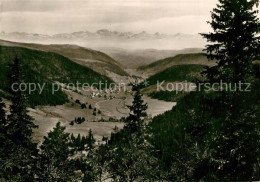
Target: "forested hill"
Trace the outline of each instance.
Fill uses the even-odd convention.
[[[164,70],[173,66],[179,65],[194,64],[202,65],[206,65],[211,66],[209,65],[214,65],[214,62],[210,62],[208,61],[205,53],[195,53],[193,54],[180,54],[173,57],[170,57],[165,59],[159,60],[148,65],[140,67],[139,70],[146,73],[153,74],[160,72]]]
[[[0,40],[0,45],[5,46],[17,47],[21,47],[30,49],[56,53],[66,57],[74,62],[75,62],[83,66],[89,67],[91,69],[101,74],[106,75],[107,75],[107,72],[111,72],[117,74],[117,75],[126,76],[128,75],[123,69],[121,65],[115,60],[106,54],[102,52],[75,45],[64,44],[58,44],[44,45],[40,44],[24,43],[13,42],[2,40]]]
[[[32,94],[28,95],[29,101],[30,106],[41,105],[51,105],[64,104],[67,100],[66,94],[61,91],[57,92],[53,95],[51,92],[51,84],[57,81],[64,83],[75,83],[78,81],[82,83],[87,83],[91,84],[93,83],[104,82],[111,83],[112,81],[111,79],[92,70],[91,69],[76,63],[65,57],[55,53],[49,52],[45,52],[37,50],[33,50],[25,48],[0,46],[0,84],[1,94],[8,98],[8,88],[10,88],[8,81],[8,75],[10,71],[10,65],[16,56],[21,59],[23,70],[24,81],[27,83],[39,83],[41,84],[46,83],[45,89],[43,90],[42,94],[35,92]]]

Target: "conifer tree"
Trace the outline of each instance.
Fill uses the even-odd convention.
[[[5,153],[8,155],[7,159],[9,162],[8,171],[9,181],[14,179],[18,181],[34,181],[35,169],[36,162],[35,160],[38,152],[37,148],[37,144],[32,142],[32,137],[33,129],[37,127],[33,122],[32,118],[28,114],[26,102],[26,99],[23,92],[19,89],[19,85],[23,82],[22,73],[22,67],[19,59],[16,57],[11,67],[10,82],[13,86],[10,90],[12,103],[10,107],[10,113],[7,118],[7,123],[5,128],[6,132],[6,136],[9,142],[5,149]]]
[[[3,134],[4,131],[7,123],[6,122],[6,117],[5,106],[6,108],[5,102],[4,104],[1,97],[0,99],[0,134]]]
[[[219,4],[217,6],[211,13],[212,20],[209,22],[214,32],[206,34],[202,34],[203,37],[207,39],[210,44],[206,46],[206,50],[209,54],[207,59],[217,61],[217,65],[212,67],[208,67],[206,72],[205,72],[209,80],[213,82],[218,82],[221,80],[225,82],[232,82],[237,83],[240,81],[244,81],[247,76],[251,73],[252,62],[259,58],[259,53],[260,49],[259,44],[260,39],[256,32],[259,32],[259,18],[257,17],[258,11],[256,7],[258,0],[219,0]]]
[[[145,105],[144,102],[142,99],[142,95],[139,90],[138,85],[134,84],[132,89],[135,93],[134,95],[134,99],[132,105],[127,107],[130,109],[130,113],[128,117],[126,119],[126,124],[125,128],[126,128],[133,132],[140,131],[142,128],[144,124],[144,120],[147,115],[146,111],[148,107],[146,103]]]
[[[109,158],[107,159],[108,163],[107,167],[112,179],[115,181],[161,181],[158,179],[159,173],[158,175],[159,169],[159,162],[155,157],[155,149],[150,143],[145,140],[145,136],[138,133],[135,133],[129,137],[128,136],[128,141],[123,140],[121,144],[119,142],[115,147],[111,146]],[[109,152],[105,152],[106,155]]]
[[[254,86],[250,93],[241,91],[237,89],[235,93],[225,90],[219,94],[213,93],[214,97],[207,100],[208,108],[211,112],[209,126],[206,127],[211,130],[208,134],[206,144],[210,163],[208,164],[210,173],[207,177],[210,176],[222,181],[235,181],[254,180],[259,179],[253,174],[259,174],[260,170],[258,160],[260,155],[258,147],[260,145],[259,124],[259,108],[260,99],[259,92]],[[218,61],[215,66],[207,68],[205,74],[210,82],[218,82],[222,81],[229,84],[235,84],[239,82],[245,83],[248,81],[255,82],[253,71],[253,62],[259,58],[260,52],[260,39],[258,34],[260,25],[259,18],[257,17],[258,11],[256,7],[258,1],[254,0],[219,0],[219,4],[212,12],[212,21],[210,22],[213,32],[208,34],[202,34],[211,44],[207,45],[206,49],[208,53],[208,59]],[[219,111],[215,110],[220,107]]]
[[[5,109],[5,105],[2,101],[2,98],[0,98],[0,181],[4,179],[5,169],[5,155],[6,139],[7,141],[5,129],[6,125],[6,113],[4,109]]]
[[[20,60],[16,57],[12,66],[10,78],[10,82],[12,86],[11,90],[10,88],[10,93],[12,94],[11,101],[12,103],[10,107],[10,115],[8,115],[8,133],[14,142],[18,144],[28,148],[32,147],[32,144],[31,139],[33,131],[32,130],[37,127],[33,122],[32,118],[28,115],[27,105],[25,96],[23,92],[19,89],[19,85],[24,82],[23,81],[22,69],[21,65]]]
[[[43,182],[56,181],[72,181],[74,174],[75,167],[74,165],[74,161],[70,158],[71,156],[69,136],[70,134],[65,132],[65,127],[61,126],[60,122],[58,122],[53,130],[49,132],[47,137],[44,137],[44,141],[40,147],[41,151],[40,155],[39,166],[40,166],[38,172],[39,181]]]
[[[88,150],[92,150],[94,147],[95,140],[91,129],[90,128],[86,141],[87,139],[86,143],[87,143]]]

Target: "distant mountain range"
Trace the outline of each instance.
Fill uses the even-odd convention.
[[[31,33],[17,32],[6,33],[2,32],[0,35],[1,40],[2,39],[14,41],[36,43],[43,43],[47,44],[54,43],[70,43],[77,44],[82,46],[95,47],[120,47],[136,49],[144,48],[167,49],[179,49],[195,47],[204,47],[205,42],[199,34],[194,35],[178,33],[177,34],[169,35],[159,33],[151,34],[144,31],[139,33],[125,32],[111,31],[106,29],[102,29],[95,32],[83,31],[76,32],[70,33],[64,33],[52,35],[35,34]]]
[[[70,33],[65,33],[50,35],[37,34],[31,33],[19,32],[15,32],[7,33],[3,32],[0,34],[1,38],[7,37],[5,38],[19,39],[23,40],[24,39],[31,40],[29,39],[36,40],[44,40],[48,39],[55,40],[61,40],[90,39],[109,38],[132,39],[142,40],[149,39],[163,39],[176,38],[180,39],[185,38],[196,39],[200,39],[200,35],[194,35],[178,33],[173,35],[159,34],[161,33],[150,34],[144,31],[141,32],[136,34],[131,32],[124,32],[112,31],[105,29],[101,29],[94,33],[87,31],[82,31]]]

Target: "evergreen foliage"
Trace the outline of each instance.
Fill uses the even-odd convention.
[[[39,166],[38,173],[39,181],[47,182],[52,181],[73,181],[75,175],[74,171],[76,170],[75,164],[75,160],[71,159],[72,155],[72,153],[70,150],[70,144],[69,133],[66,133],[65,130],[66,128],[60,125],[62,124],[58,123],[57,123],[55,128],[51,131],[49,132],[47,137],[44,137],[44,141],[40,147],[41,148],[41,152],[39,156]]]
[[[5,157],[5,147],[7,146],[6,141],[7,143],[7,135],[6,130],[5,130],[7,125],[6,120],[6,116],[5,107],[6,107],[2,100],[2,98],[0,98],[0,147],[1,145],[0,150],[0,180],[4,180],[5,174],[5,168],[6,164]]]
[[[33,123],[32,119],[28,114],[28,112],[26,108],[27,101],[25,97],[25,94],[18,88],[18,84],[23,83],[23,76],[21,70],[21,64],[20,60],[16,57],[12,66],[12,68],[10,78],[10,85],[15,85],[8,91],[12,94],[11,100],[12,104],[10,107],[10,115],[8,115],[8,128],[9,130],[7,131],[10,136],[15,143],[23,145],[26,147],[30,143],[32,134],[32,129],[36,128],[37,126]]]
[[[21,67],[21,71],[23,75],[23,81],[26,83],[38,83],[42,86],[45,82],[45,86],[41,94],[38,87],[35,91],[30,94],[27,92],[25,93],[28,98],[28,102],[29,106],[33,107],[39,105],[60,105],[66,103],[68,100],[67,95],[60,89],[53,94],[52,92],[53,84],[57,82],[64,83],[72,83],[76,85],[77,81],[82,84],[87,83],[89,84],[103,82],[112,83],[111,79],[92,70],[88,68],[78,64],[65,57],[55,53],[47,52],[40,51],[17,47],[12,47],[0,46],[0,88],[5,92],[4,97],[8,92],[11,84],[7,82],[7,75],[11,72],[10,65],[11,60],[15,58],[16,55],[23,59],[20,61]],[[54,85],[55,89],[59,86]]]
[[[252,63],[259,57],[259,38],[257,35],[259,24],[259,20],[257,16],[258,11],[255,11],[256,2],[243,0],[235,1],[231,0],[220,0],[219,3],[212,13],[212,21],[210,23],[214,31],[213,33],[203,34],[211,44],[207,45],[208,59],[217,61],[217,65],[212,67],[208,67],[204,73],[210,83],[223,81],[229,83],[233,86],[240,81],[243,83],[247,82],[251,84],[251,92],[236,91],[232,92],[223,90],[222,92],[195,92],[191,93],[180,100],[176,107],[162,115],[155,117],[150,125],[150,142],[159,150],[160,158],[166,172],[165,177],[171,181],[236,181],[259,180],[259,160],[260,132],[259,87],[258,67]]]
[[[120,138],[118,138],[117,142],[113,144],[110,150],[110,160],[108,160],[107,168],[110,175],[113,180],[118,181],[155,181],[160,179],[159,168],[158,164],[159,164],[158,160],[155,156],[155,150],[151,144],[145,140],[145,135],[138,133],[131,134],[128,130],[124,130],[120,132]],[[111,140],[110,143],[111,145]]]
[[[208,67],[205,73],[210,81],[215,82],[221,80],[224,82],[232,82],[236,83],[245,81],[245,78],[252,73],[252,62],[259,59],[260,41],[260,37],[256,35],[259,31],[259,20],[258,16],[257,16],[259,12],[256,8],[256,0],[237,0],[239,1],[231,0],[219,0],[219,4],[213,10],[211,13],[212,20],[209,22],[214,32],[206,34],[202,34],[203,37],[207,39],[210,44],[206,46],[207,56],[209,60],[217,60],[217,65],[212,67]]]
[[[209,23],[213,29],[214,33],[202,34],[211,44],[206,47],[208,54],[208,60],[217,60],[217,65],[207,69],[205,73],[210,82],[218,82],[222,81],[228,83],[235,84],[239,82],[251,84],[251,92],[247,93],[239,91],[231,92],[223,91],[221,95],[215,98],[214,103],[208,103],[209,107],[213,109],[220,108],[221,112],[216,112],[213,116],[214,120],[211,120],[210,127],[213,131],[208,145],[211,150],[211,164],[216,172],[215,175],[222,180],[254,180],[254,173],[260,170],[259,165],[255,162],[259,160],[260,153],[258,149],[260,137],[259,132],[259,120],[255,120],[259,117],[259,104],[260,98],[257,90],[259,89],[259,78],[256,77],[253,62],[259,59],[260,53],[260,43],[259,30],[260,22],[258,16],[259,11],[255,9],[257,2],[245,0],[234,1],[220,0],[218,6],[211,12],[212,19]]]
[[[146,80],[149,85],[148,86],[154,85],[158,83],[159,82],[181,82],[185,81],[189,82],[193,81],[198,77],[200,77],[200,72],[203,71],[204,65],[200,65],[190,64],[188,65],[176,65],[166,69],[154,75],[153,75]],[[143,84],[145,83],[141,83],[139,86],[139,88],[144,88],[146,85]]]
[[[81,109],[83,109],[87,108],[86,104],[82,103],[84,104],[81,104]]]
[[[7,124],[6,121],[7,123],[6,116],[6,112],[5,110],[6,106],[1,97],[0,98],[0,134],[3,134],[5,130],[6,124]]]
[[[8,90],[11,94],[11,100],[10,113],[7,118],[7,120],[4,119],[4,113],[2,110],[2,117],[3,123],[1,123],[1,128],[5,130],[2,135],[5,135],[5,140],[3,144],[3,156],[1,156],[3,162],[2,167],[4,170],[4,179],[12,181],[12,180],[23,181],[34,181],[35,170],[36,166],[36,159],[38,151],[37,148],[37,144],[32,142],[32,137],[33,129],[37,128],[32,119],[28,114],[26,107],[26,99],[24,93],[18,89],[18,91]],[[17,83],[19,84],[23,82],[23,76],[21,72],[21,65],[20,60],[16,57],[13,62],[10,77],[10,84]],[[15,90],[17,89],[14,87]]]
[[[90,128],[87,138],[87,143],[86,141],[87,147],[88,150],[92,150],[94,148],[95,140],[91,129]]]
[[[133,132],[139,131],[143,128],[144,124],[144,120],[147,116],[147,115],[146,111],[148,107],[146,103],[145,105],[143,99],[142,101],[142,96],[139,89],[137,85],[133,85],[132,91],[133,89],[134,93],[135,91],[134,98],[132,105],[127,107],[130,109],[130,113],[128,117],[126,119],[126,123],[125,128]]]
[[[147,105],[143,100],[137,85],[133,85],[134,97],[133,104],[129,106],[130,112],[129,116],[125,119],[126,124],[120,132],[116,126],[109,141],[103,136],[103,144],[97,146],[92,132],[90,129],[87,137],[79,135],[75,137],[65,132],[66,128],[57,123],[56,127],[45,136],[38,152],[36,145],[32,140],[32,133],[36,126],[26,110],[26,98],[24,93],[20,91],[9,90],[11,101],[10,114],[6,117],[5,105],[0,98],[0,181],[17,181],[21,182],[36,181],[104,181],[108,179],[116,181],[255,181],[260,180],[260,84],[260,66],[254,63],[259,57],[259,20],[255,8],[258,4],[259,0],[219,0],[219,4],[212,12],[212,19],[210,23],[214,33],[202,34],[210,43],[206,48],[209,60],[217,60],[217,65],[210,67],[203,73],[211,83],[223,81],[234,85],[240,81],[251,83],[251,92],[236,91],[232,92],[223,90],[219,92],[207,91],[198,91],[185,94],[178,99],[177,106],[161,115],[154,117],[151,123],[145,125]],[[24,83],[21,61],[16,57],[12,66],[9,86],[13,83]],[[76,118],[74,122],[81,122],[84,118]],[[187,78],[187,75],[179,74],[180,78]],[[189,69],[184,73],[191,73]],[[93,112],[98,112],[96,107]],[[168,95],[170,93],[160,93]],[[91,104],[88,109],[92,109]]]
[[[158,92],[153,92],[147,95],[150,97],[155,99],[162,100],[169,102],[178,102],[181,98],[187,94],[189,94],[181,91],[160,91]]]

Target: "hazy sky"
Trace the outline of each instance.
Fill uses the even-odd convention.
[[[150,33],[160,32],[161,33],[172,34],[180,32],[194,34],[200,32],[209,31],[209,27],[205,21],[210,20],[210,12],[216,4],[217,0],[0,0],[1,5],[0,22],[0,31],[11,32],[15,31],[46,34],[67,33],[77,31],[90,31],[94,32],[99,29],[108,29],[110,30],[139,32],[144,30]]]

